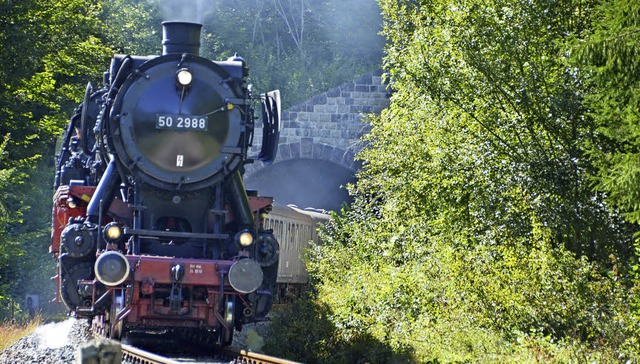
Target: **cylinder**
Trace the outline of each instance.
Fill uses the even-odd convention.
[[[200,39],[202,24],[183,22],[174,22],[166,21],[162,23],[163,29],[163,39],[162,43],[163,47],[163,55],[178,53],[182,54],[186,53],[190,54],[199,55]]]

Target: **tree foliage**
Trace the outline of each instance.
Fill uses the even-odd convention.
[[[589,149],[590,155],[597,164],[599,171],[596,179],[598,189],[607,193],[608,200],[620,208],[629,220],[636,223],[640,221],[640,172],[639,146],[640,140],[640,117],[638,113],[640,98],[636,91],[640,84],[640,61],[638,56],[640,51],[640,1],[603,1],[594,16],[598,21],[589,35],[583,42],[576,44],[576,64],[589,72],[589,91],[586,100],[591,115],[598,122],[597,138]]]
[[[51,259],[46,255],[49,231],[51,191],[53,142],[61,130],[71,109],[81,98],[88,75],[98,75],[110,51],[101,41],[102,27],[97,17],[100,7],[97,1],[87,2],[75,0],[50,1],[12,0],[0,2],[0,103],[0,137],[2,141],[0,163],[0,297],[9,294],[19,297],[28,290],[38,291],[37,282],[47,282],[53,272]],[[26,270],[37,274],[23,274]],[[39,251],[43,254],[26,254]],[[43,288],[42,293],[51,294]]]
[[[389,109],[371,120],[373,130],[366,138],[369,145],[359,156],[364,166],[354,187],[355,203],[336,217],[324,233],[324,243],[312,253],[310,267],[318,289],[317,301],[326,304],[337,335],[352,339],[366,334],[403,352],[412,350],[417,361],[447,362],[454,361],[530,362],[551,359],[559,361],[608,361],[632,358],[639,353],[637,340],[629,329],[631,295],[627,278],[634,227],[624,222],[600,192],[592,190],[591,181],[598,167],[585,148],[599,141],[598,121],[585,105],[585,73],[572,59],[573,44],[591,34],[595,2],[498,0],[486,1],[380,1],[388,42],[385,63],[394,91]]]
[[[215,10],[209,19],[205,19],[204,26],[208,33],[208,48],[202,49],[205,55],[215,59],[231,56],[236,52],[246,59],[251,70],[251,81],[256,89],[262,91],[280,88],[285,106],[295,104],[380,67],[383,39],[377,35],[381,21],[378,8],[374,1],[352,0],[348,1],[328,0],[321,1],[245,0],[216,2]]]
[[[594,13],[595,23],[592,31],[585,40],[574,44],[574,63],[587,72],[588,92],[584,100],[598,128],[593,142],[587,145],[587,152],[597,168],[597,172],[593,177],[595,188],[604,192],[608,202],[620,210],[622,214],[627,220],[636,224],[640,221],[640,126],[640,117],[638,112],[640,105],[640,97],[636,91],[639,87],[640,67],[640,1],[631,1],[606,0],[602,2]],[[636,323],[640,318],[640,295],[636,294],[631,303]],[[640,270],[636,260],[631,266],[637,292],[640,275]],[[636,337],[640,335],[640,328],[630,323],[632,332]],[[640,247],[636,236],[636,254],[640,255]]]
[[[104,25],[102,35],[106,39],[108,43],[113,45],[116,53],[136,55],[145,55],[160,54],[161,46],[161,14],[156,4],[150,1],[111,0],[113,1],[100,1],[101,9],[99,16]]]

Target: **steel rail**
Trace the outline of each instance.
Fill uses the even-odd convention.
[[[179,364],[180,362],[160,355],[154,354],[138,348],[125,344],[121,344],[122,352],[122,363],[145,364]]]
[[[231,347],[227,347],[222,350],[225,359],[233,360],[233,363],[240,364],[301,364],[301,363],[284,359],[277,358],[262,354],[250,352],[245,350]]]
[[[221,350],[220,359],[228,361],[235,364],[301,364],[301,363],[257,353],[251,352],[239,348],[226,347]],[[165,357],[125,344],[121,344],[122,352],[122,362],[136,364],[179,364],[185,362]]]

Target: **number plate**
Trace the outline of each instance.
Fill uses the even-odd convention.
[[[176,115],[166,114],[158,114],[156,120],[156,129],[186,130],[203,131],[208,131],[208,120],[207,116]]]

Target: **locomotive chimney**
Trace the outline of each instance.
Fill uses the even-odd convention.
[[[200,41],[200,36],[202,25],[203,24],[183,22],[166,21],[162,23],[163,29],[163,39],[162,43],[163,47],[163,55],[174,53],[187,53],[199,55]]]

